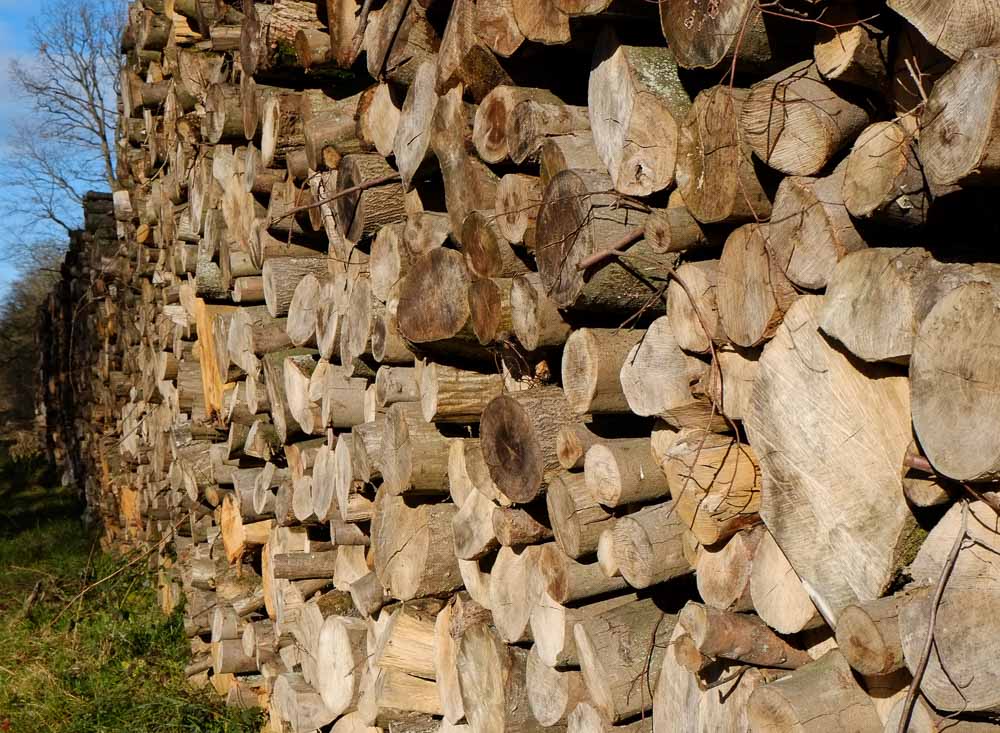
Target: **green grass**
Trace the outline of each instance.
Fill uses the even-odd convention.
[[[262,720],[256,711],[227,710],[212,691],[199,691],[187,686],[183,671],[189,653],[180,615],[164,616],[156,603],[155,584],[142,560],[91,591],[77,602],[70,602],[85,587],[122,567],[126,561],[100,553],[78,518],[81,508],[73,496],[64,492],[10,481],[10,466],[0,454],[0,733],[38,733],[169,732],[233,733],[259,730]],[[36,590],[38,599],[25,613],[24,602]]]

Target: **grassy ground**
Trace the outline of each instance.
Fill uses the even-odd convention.
[[[120,568],[124,561],[100,553],[78,519],[81,507],[65,492],[42,488],[46,479],[36,472],[8,463],[0,453],[0,733],[40,733],[44,731],[86,733],[191,731],[209,733],[233,733],[259,730],[261,720],[255,713],[226,710],[212,693],[195,691],[186,685],[183,673],[188,648],[179,615],[166,618],[158,609],[152,580],[141,561],[93,590],[76,603],[71,601],[84,587]],[[29,597],[36,599],[26,608]]]

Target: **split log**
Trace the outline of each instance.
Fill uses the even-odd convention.
[[[488,497],[473,489],[464,499],[453,519],[454,552],[457,558],[464,560],[478,560],[496,549],[499,543],[494,529],[493,514],[498,509]]]
[[[816,627],[822,623],[822,619],[800,579],[770,532],[765,530],[754,553],[750,581],[750,593],[754,608],[760,617],[779,633],[788,634]]]
[[[491,603],[490,608],[497,633],[507,644],[530,640],[529,622],[532,610],[538,600],[543,584],[539,570],[545,554],[544,550],[552,545],[548,544],[540,546],[528,546],[519,551],[509,547],[501,547],[490,573]]]
[[[579,666],[579,661],[574,634],[575,625],[586,617],[598,614],[637,601],[637,595],[633,593],[615,596],[595,601],[588,600],[582,605],[564,605],[554,600],[543,590],[540,594],[531,614],[531,631],[535,641],[534,649],[543,663],[550,667],[560,669]]]
[[[408,90],[399,115],[399,120],[392,148],[404,187],[409,191],[412,187],[418,174],[426,171],[433,158],[431,147],[431,123],[438,98],[435,87],[436,63],[432,60],[426,60],[418,67],[413,81]]]
[[[512,83],[510,78],[493,54],[492,50],[478,35],[477,21],[480,10],[476,0],[459,0],[453,4],[441,41],[437,62],[437,90],[440,95],[457,85],[463,85],[474,100],[482,100],[495,86]]]

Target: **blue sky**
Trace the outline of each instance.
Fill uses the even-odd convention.
[[[0,145],[4,144],[2,139],[11,122],[25,112],[26,106],[24,99],[18,98],[8,82],[7,71],[10,59],[30,55],[30,32],[28,28],[31,19],[39,10],[39,0],[0,0]],[[10,280],[15,275],[12,269],[6,262],[0,261],[0,297],[2,297]]]

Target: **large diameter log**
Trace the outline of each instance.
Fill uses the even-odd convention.
[[[812,659],[808,653],[792,646],[776,634],[759,618],[751,614],[739,614],[720,610],[691,601],[682,608],[678,618],[699,651],[707,657],[740,661],[757,666],[773,668],[795,669],[809,663]]]
[[[688,428],[680,431],[665,454],[662,466],[667,477],[677,513],[702,545],[713,545],[729,537],[738,531],[759,521],[758,511],[761,497],[760,470],[752,449],[733,437],[720,435],[697,428]]]
[[[769,254],[777,260],[777,265],[794,284],[806,289],[815,290],[826,286],[837,262],[849,253],[868,246],[856,229],[844,203],[842,191],[845,185],[847,165],[842,163],[829,175],[823,178],[789,177],[782,180],[775,198],[768,236]]]
[[[1000,54],[995,49],[983,48],[967,51],[957,63],[935,83],[923,112],[919,146],[919,157],[928,181],[933,185],[966,184],[988,184],[996,180],[1000,171],[1000,157],[997,153],[997,130],[994,121],[998,101],[997,88],[1000,83]]]
[[[491,477],[501,493],[514,503],[528,503],[538,496],[549,475],[559,468],[556,441],[559,430],[567,423],[577,421],[560,388],[549,386],[499,396],[490,401],[482,413],[480,431],[483,454]]]
[[[610,179],[603,171],[585,170],[567,170],[555,176],[546,187],[536,223],[536,257],[542,281],[547,293],[560,307],[601,308],[617,311],[626,311],[640,308],[650,300],[651,291],[617,262],[606,263],[588,275],[577,268],[588,257],[635,233],[645,222],[646,214],[610,193],[612,188]],[[652,273],[657,269],[645,260],[637,268],[646,273]],[[651,276],[661,278],[662,272]]]
[[[468,297],[470,278],[463,256],[454,250],[439,247],[418,258],[401,281],[397,314],[399,328],[402,335],[415,343],[424,343],[455,338],[472,338]]]
[[[622,721],[651,709],[653,702],[649,691],[653,686],[677,617],[665,613],[656,606],[653,600],[647,599],[634,602],[581,620],[574,628],[575,641],[578,649],[584,678],[594,706],[607,720]]]
[[[960,59],[967,50],[995,45],[1000,36],[997,29],[1000,18],[997,8],[989,4],[953,2],[929,3],[918,0],[888,0],[889,7],[908,21],[934,46],[952,59]]]
[[[595,553],[601,532],[612,527],[614,522],[612,515],[595,499],[588,486],[584,474],[564,472],[556,475],[550,480],[546,494],[546,504],[556,543],[567,556],[576,559]]]
[[[755,174],[750,147],[739,133],[739,118],[749,92],[724,86],[717,86],[703,91],[697,95],[680,131],[678,143],[676,176],[679,190],[688,210],[694,218],[703,223],[757,221],[770,216],[771,204]]]
[[[869,123],[868,114],[863,108],[852,103],[823,82],[812,60],[794,65],[753,86],[740,114],[740,126],[746,140],[760,159],[773,168],[789,175],[810,176],[820,171],[837,151],[849,143]]]
[[[807,733],[834,730],[881,731],[882,725],[872,701],[856,682],[842,654],[834,649],[815,661],[800,668],[790,675],[755,690],[748,703],[748,714],[751,730],[768,731],[800,731]],[[816,690],[824,690],[822,695],[817,694]]]
[[[377,494],[371,532],[375,570],[383,584],[393,596],[402,600],[450,593],[463,584],[453,550],[451,522],[456,509],[454,505],[446,504],[408,506],[402,496],[394,496],[384,487]]]
[[[488,733],[540,733],[544,729],[532,715],[526,688],[526,663],[528,652],[518,647],[508,647],[490,626],[481,621],[462,630],[458,645],[457,662],[463,707],[472,730]]]
[[[572,409],[579,414],[628,412],[628,403],[622,391],[619,375],[623,365],[632,348],[644,338],[645,331],[638,329],[601,329],[581,328],[571,333],[565,344],[562,359],[562,374],[563,390]]]
[[[907,594],[899,609],[898,625],[906,666],[913,674],[920,664],[928,634],[933,633],[933,645],[919,689],[930,704],[942,711],[997,711],[1000,707],[996,669],[989,661],[995,654],[996,637],[994,609],[1000,594],[996,568],[1000,537],[996,530],[996,513],[981,500],[965,506],[956,503],[929,533],[912,565],[914,584],[936,589],[959,535],[964,531],[967,538],[957,553],[939,600],[933,591]],[[932,609],[936,604],[936,617],[931,631]]]
[[[822,619],[799,577],[791,566],[770,532],[765,530],[759,541],[753,556],[749,589],[753,607],[761,618],[779,633],[790,634],[814,627],[822,623]]]
[[[880,367],[859,368],[822,338],[817,323],[822,298],[804,295],[793,304],[774,338],[764,350],[745,425],[763,473],[762,517],[797,573],[803,578],[818,609],[833,623],[842,608],[852,602],[880,597],[894,576],[914,524],[903,497],[899,466],[910,440],[908,381]],[[874,515],[881,519],[874,525],[868,519]]]
[[[380,617],[377,645],[371,652],[374,662],[384,669],[394,669],[426,679],[433,680],[437,678],[433,658],[435,614],[416,605],[404,604],[394,611],[384,620]]]
[[[685,556],[683,544],[685,525],[674,508],[674,502],[667,502],[649,506],[635,513],[619,518],[612,529],[613,553],[622,577],[633,587],[644,588],[692,573],[692,568]]]
[[[773,335],[785,312],[796,296],[793,286],[781,269],[779,259],[769,251],[767,244],[773,233],[768,224],[747,224],[735,230],[727,239],[719,263],[716,292],[716,301],[720,320],[727,336],[738,346],[749,347],[759,345]]]
[[[998,339],[995,315],[998,300],[996,286],[990,282],[966,284],[942,297],[923,321],[915,337],[910,371],[912,388],[913,424],[922,448],[935,469],[949,478],[970,481],[995,479],[1000,473],[1000,444],[993,429],[995,394],[995,351],[992,346]]]
[[[917,330],[933,307],[950,291],[968,282],[990,282],[997,272],[993,266],[937,261],[928,251],[918,248],[873,248],[851,254],[838,263],[830,280],[820,319],[824,332],[840,341],[854,355],[866,361],[907,362],[915,345]]]
[[[673,51],[667,48],[630,46],[621,43],[613,32],[609,30],[602,34],[595,49],[588,87],[588,107],[597,151],[609,171],[615,189],[627,195],[645,196],[673,184],[678,130],[690,107],[690,100],[678,77]]]

